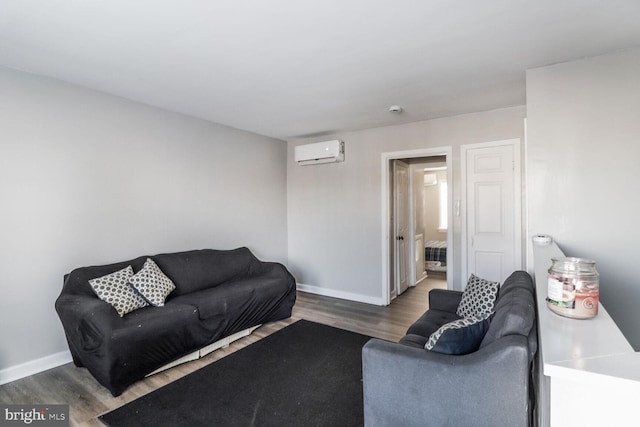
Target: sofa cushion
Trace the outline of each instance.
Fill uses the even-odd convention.
[[[461,355],[470,353],[476,351],[479,347],[489,326],[489,321],[488,317],[482,316],[473,316],[467,318],[459,319],[444,325],[431,335],[425,345],[425,349],[444,354]]]
[[[429,303],[429,309],[435,309],[455,313],[460,303],[463,292],[447,289],[442,289],[436,288],[429,291],[428,297]]]
[[[474,316],[486,317],[494,311],[494,305],[500,286],[500,282],[494,282],[483,279],[471,274],[468,280],[467,286],[464,290],[461,300],[456,312],[462,318]]]
[[[170,302],[181,304],[189,304],[197,308],[199,318],[202,320],[207,320],[215,318],[227,319],[230,314],[243,313],[254,303],[255,298],[262,295],[256,295],[256,288],[248,281],[239,281],[237,282],[232,282],[215,287],[172,298]],[[253,283],[254,284],[258,282],[257,278]]]
[[[532,280],[528,273],[521,271],[516,271],[505,281],[500,290],[500,294],[495,306],[495,313],[493,317],[489,328],[481,344],[480,348],[489,344],[506,335],[519,335],[528,336],[531,331],[535,321],[535,306]]]
[[[422,336],[427,338],[445,324],[461,318],[454,313],[446,311],[433,309],[429,309],[415,322],[407,329],[407,334],[413,334]]]
[[[157,255],[152,258],[165,274],[173,281],[176,286],[170,297],[171,298],[210,288],[227,282],[241,279],[248,276],[260,275],[260,271],[264,266],[251,252],[247,247],[230,250],[222,250],[206,249]]]
[[[172,298],[167,304],[187,304],[196,308],[202,328],[206,330],[226,332],[226,327],[233,333],[251,326],[267,322],[280,316],[279,311],[281,306],[295,290],[295,283],[293,278],[289,281],[278,277],[284,268],[273,263],[272,268],[267,268],[263,276],[225,283],[211,288]]]
[[[151,258],[147,258],[141,270],[128,279],[131,284],[147,302],[154,306],[159,307],[163,306],[166,298],[175,288],[174,283],[165,275]]]
[[[114,307],[120,317],[137,309],[149,305],[129,284],[129,280],[134,274],[131,266],[126,267],[110,274],[89,280],[89,284],[97,296]]]
[[[406,334],[398,343],[408,346],[416,348],[424,349],[428,338],[420,335],[412,334]]]

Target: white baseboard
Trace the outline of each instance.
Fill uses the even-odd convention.
[[[24,378],[59,366],[67,363],[72,362],[72,357],[70,352],[67,350],[27,362],[0,370],[0,385]]]
[[[341,299],[358,302],[382,306],[385,305],[381,298],[352,293],[305,284],[297,283],[296,285],[298,290],[304,292]]]

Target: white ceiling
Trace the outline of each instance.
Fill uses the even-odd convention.
[[[44,75],[196,117],[282,139],[347,130],[353,130],[525,104],[525,69],[640,46],[640,0],[167,0],[0,0],[0,61],[2,65]],[[400,116],[389,113],[388,106],[396,104],[405,108]]]

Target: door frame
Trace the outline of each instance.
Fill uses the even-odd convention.
[[[522,227],[523,223],[522,212],[522,185],[523,181],[521,165],[522,161],[521,156],[521,138],[513,138],[515,139],[499,140],[472,144],[468,144],[460,146],[460,158],[461,180],[460,184],[461,194],[460,199],[462,206],[460,210],[461,214],[461,264],[460,266],[462,279],[468,277],[467,250],[468,238],[467,234],[468,230],[467,221],[467,196],[468,192],[467,183],[467,163],[468,151],[474,149],[496,147],[509,145],[513,146],[514,160],[513,166],[515,183],[514,182],[515,220],[515,233],[516,249],[515,259],[517,259],[522,267]]]
[[[390,210],[392,206],[391,195],[392,195],[391,182],[392,171],[390,161],[395,160],[440,156],[445,156],[447,169],[448,191],[448,220],[449,228],[447,232],[447,264],[451,269],[453,265],[453,219],[453,150],[451,146],[443,146],[445,147],[425,148],[405,151],[385,152],[381,154],[381,228],[381,270],[382,274],[381,287],[382,305],[389,305],[391,301],[391,284],[393,279],[391,275],[391,259],[393,228],[390,218]],[[447,274],[447,288],[452,289],[453,274]],[[410,234],[411,243],[415,240],[415,231],[411,225]]]

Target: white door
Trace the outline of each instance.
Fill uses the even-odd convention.
[[[513,271],[521,268],[522,261],[521,224],[521,203],[520,144],[519,140],[509,140],[483,144],[468,145],[461,147],[461,155],[463,162],[463,173],[467,176],[463,178],[466,217],[463,222],[466,226],[466,232],[463,228],[463,248],[466,247],[462,268],[465,280],[471,273],[488,280],[503,282]]]
[[[410,223],[409,196],[409,165],[398,160],[393,161],[394,185],[394,234],[395,242],[394,247],[395,287],[397,295],[403,293],[408,287],[411,257],[411,244],[409,230]]]

